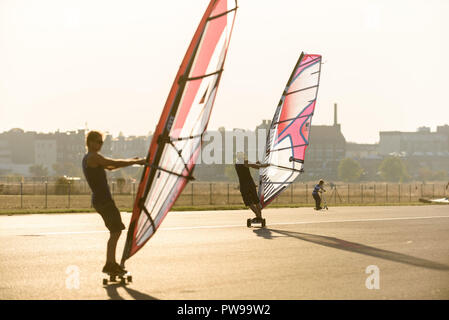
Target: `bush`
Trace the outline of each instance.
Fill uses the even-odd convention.
[[[403,162],[400,158],[396,157],[389,157],[384,160],[380,165],[379,169],[381,176],[385,181],[396,182],[404,182],[410,179],[410,177],[405,166]]]
[[[55,183],[55,194],[60,195],[64,194],[68,194],[68,190],[70,181],[67,178],[63,177],[58,177]]]
[[[360,165],[356,160],[350,158],[346,158],[346,159],[341,160],[338,167],[338,174],[339,178],[346,182],[355,182],[360,180],[360,176],[362,175],[363,171],[363,170]]]

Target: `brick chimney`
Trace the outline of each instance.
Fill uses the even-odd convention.
[[[337,103],[334,103],[334,126],[337,126]]]

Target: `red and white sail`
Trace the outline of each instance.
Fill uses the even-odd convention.
[[[121,264],[138,251],[153,235],[173,205],[187,183],[192,177],[192,172],[201,149],[202,137],[205,131],[209,120],[223,68],[236,14],[237,6],[236,0],[211,0],[202,18],[184,57],[171,89],[151,142],[147,158],[148,166],[145,167],[137,192]]]
[[[264,163],[270,163],[268,167],[260,169],[259,195],[261,206],[265,207],[293,182],[303,170],[305,154],[309,141],[312,117],[315,109],[321,70],[321,56],[302,53],[289,79],[273,118],[267,139]]]

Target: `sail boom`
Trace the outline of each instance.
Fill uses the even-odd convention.
[[[287,119],[280,121],[274,123],[274,124],[278,124],[286,122],[292,122],[290,121],[294,120],[307,117],[312,116],[313,116],[313,113],[309,115],[302,115],[298,117]],[[313,102],[314,100],[310,101],[308,102]]]
[[[219,18],[223,16],[228,14],[229,13],[233,11],[236,11],[238,7],[237,6],[235,7],[234,8],[222,13],[215,16],[210,17],[209,16],[208,21],[218,18]]]

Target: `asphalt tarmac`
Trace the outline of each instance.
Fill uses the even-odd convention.
[[[253,216],[249,210],[228,211],[170,212],[158,231],[145,247],[127,261],[126,268],[133,274],[133,282],[127,285],[117,284],[103,286],[101,270],[104,264],[108,234],[99,214],[45,214],[0,216],[0,299],[226,299],[449,299],[449,205],[430,206],[369,207],[338,207],[318,212],[310,208],[265,209],[264,214],[267,221],[267,228],[246,228],[246,219]],[[116,259],[120,259],[126,235],[126,230],[119,241]],[[121,213],[126,226],[130,218],[130,213]]]

